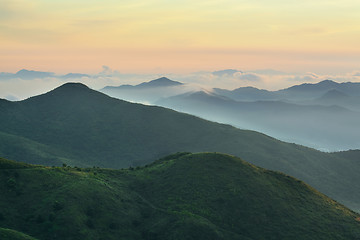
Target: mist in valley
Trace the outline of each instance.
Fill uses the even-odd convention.
[[[241,129],[247,129],[260,132],[281,140],[299,144],[328,152],[360,148],[360,129],[356,126],[360,120],[357,102],[358,97],[356,88],[360,89],[360,84],[354,83],[338,83],[328,80],[317,83],[296,85],[276,91],[261,90],[253,87],[246,87],[229,90],[217,88],[213,89],[195,88],[190,84],[183,84],[178,86],[164,87],[156,87],[144,89],[113,88],[113,92],[104,91],[112,96],[127,100],[161,106],[200,117],[209,120],[221,123],[229,124]]]
[[[353,72],[336,75],[319,75],[311,73],[299,74],[268,70],[243,71],[231,69],[210,72],[206,71],[184,74],[170,74],[165,75],[151,74],[129,74],[121,73],[104,65],[102,70],[96,74],[75,73],[59,74],[48,72],[25,70],[21,70],[15,73],[0,73],[1,97],[12,101],[25,99],[34,95],[43,93],[66,82],[80,82],[100,91],[112,97],[127,101],[149,105],[156,105],[191,114],[208,120],[232,125],[238,128],[257,131],[287,142],[291,142],[329,152],[360,148],[360,129],[356,126],[360,120],[360,89],[359,76]],[[329,77],[336,80],[323,80]],[[278,89],[273,88],[278,85]]]

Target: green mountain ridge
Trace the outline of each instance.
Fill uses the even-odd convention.
[[[93,90],[81,84],[72,83],[64,85],[48,93],[17,102],[3,102],[0,106],[0,156],[10,159],[20,161],[24,160],[28,163],[59,166],[63,163],[73,166],[86,167],[96,166],[110,168],[120,168],[149,164],[159,157],[176,152],[221,152],[238,156],[247,161],[264,168],[280,171],[300,179],[304,181],[330,197],[355,210],[360,212],[360,186],[353,183],[360,181],[359,171],[360,163],[354,159],[343,158],[339,155],[325,153],[294,144],[282,142],[260,133],[237,129],[232,126],[210,122],[193,116],[176,112],[165,108],[135,104],[112,98]]]
[[[5,240],[36,240],[36,239],[29,236],[20,232],[14,230],[8,229],[0,228],[0,239]]]
[[[233,156],[215,153],[192,154],[188,153],[179,153],[158,160],[151,164],[133,169],[117,170],[93,168],[47,167],[27,165],[0,159],[0,227],[14,229],[43,240],[50,239],[160,239],[302,239],[358,239],[360,235],[359,215],[349,210],[300,181],[281,173],[262,169]]]

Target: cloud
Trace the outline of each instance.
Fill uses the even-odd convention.
[[[100,75],[111,76],[113,74],[113,70],[109,67],[105,65],[103,65],[102,67],[102,71],[98,74]]]
[[[234,74],[234,77],[237,79],[244,81],[255,82],[262,81],[262,76],[260,74],[252,73],[244,73],[238,72]]]
[[[4,72],[0,73],[0,80],[4,80],[17,79],[17,78],[25,80],[42,79],[43,79],[55,76],[54,75],[54,73],[50,72],[45,72],[30,70],[23,69],[15,73],[6,73]]]
[[[221,70],[212,72],[212,74],[219,77],[223,77],[234,76],[234,74],[239,73],[241,73],[241,71],[233,69],[224,69],[226,70]]]
[[[272,69],[256,69],[258,70],[253,70],[250,72],[263,75],[286,75],[290,74],[285,72]]]
[[[19,98],[13,95],[8,95],[4,97],[6,100],[13,101],[18,101],[19,99]]]
[[[313,82],[321,80],[326,80],[321,78],[323,78],[323,77],[318,75],[314,73],[309,72],[303,75],[292,75],[285,77],[288,78],[286,79],[290,81],[305,82]]]
[[[27,80],[19,78],[14,78],[16,79],[11,79],[7,81],[0,81],[0,87],[1,91],[0,94],[0,98],[5,98],[9,100],[21,100],[37,95],[44,93],[53,89],[65,83],[61,80],[56,78],[49,78],[43,79],[39,78]]]
[[[356,77],[360,77],[360,71],[355,71],[351,74]]]
[[[125,84],[135,85],[143,82],[147,82],[163,76],[173,80],[183,82],[189,90],[194,89],[203,89],[210,90],[213,88],[233,89],[250,86],[262,89],[273,90],[277,90],[303,83],[316,83],[327,79],[339,82],[360,82],[360,71],[355,71],[339,75],[321,75],[311,72],[300,74],[285,74],[280,71],[278,75],[274,69],[268,74],[260,74],[255,71],[241,72],[237,71],[232,74],[214,74],[213,72],[207,71],[183,74],[168,74],[164,73],[160,74],[124,74],[112,69],[108,66],[104,65],[98,74],[75,73],[63,75],[59,75],[47,72],[31,71],[26,70],[15,73],[0,73],[0,90],[0,98],[5,98],[13,100],[22,99],[49,91],[67,82],[80,82],[96,90],[101,89],[106,86],[117,86]]]

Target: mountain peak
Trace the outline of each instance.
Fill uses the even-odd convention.
[[[84,84],[76,82],[69,82],[67,83],[66,83],[62,85],[55,89],[54,90],[54,91],[57,90],[74,89],[91,89]]]
[[[324,91],[334,89],[338,87],[339,85],[340,84],[331,80],[323,80],[323,81],[316,83],[304,83],[299,85],[295,85],[286,89],[282,89],[285,90],[306,91]],[[282,91],[281,89],[280,91]]]
[[[87,74],[77,73],[69,73],[60,77],[63,78],[68,79],[75,78],[89,77],[91,76]]]
[[[162,77],[151,81],[142,83],[136,86],[139,87],[146,87],[144,88],[151,87],[167,87],[172,86],[183,85],[183,83],[176,81],[171,80],[166,77]]]
[[[157,79],[151,81],[151,82],[154,81],[173,81],[166,77],[162,77]]]
[[[318,85],[337,85],[340,84],[334,81],[330,80],[326,79],[328,80],[324,80],[318,83]]]
[[[60,98],[64,101],[66,101],[75,98],[77,99],[82,98],[85,96],[97,94],[101,94],[91,89],[85,85],[81,83],[70,82],[62,85],[44,94],[32,97],[27,100],[28,101],[47,101],[50,99],[56,99]]]
[[[19,70],[16,74],[18,74],[30,72],[34,72],[35,71],[24,69]]]
[[[154,80],[152,80],[148,82],[144,82],[137,85],[130,85],[128,84],[115,87],[116,86],[107,86],[102,89],[103,90],[114,90],[119,89],[132,90],[136,90],[150,88],[165,87],[178,86],[183,85],[183,83],[176,81],[170,80],[170,79],[166,77],[162,77]]]
[[[348,95],[338,90],[334,89],[333,89],[331,90],[330,90],[323,95],[320,99],[324,100],[329,99],[329,100],[332,99],[341,99],[349,97]]]
[[[17,77],[24,79],[44,78],[49,77],[51,77],[55,74],[51,72],[45,72],[30,70],[25,69],[21,69],[21,70],[17,72],[14,76]]]

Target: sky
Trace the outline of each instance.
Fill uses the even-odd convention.
[[[319,74],[344,74],[360,69],[360,1],[356,0],[271,0],[200,0],[196,1],[184,0],[119,0],[0,0],[0,72],[15,72],[23,68],[28,69],[61,73],[76,72],[97,73],[104,65],[123,73],[152,74],[168,73],[182,74],[200,71],[212,71],[230,68],[245,70],[270,69],[300,73],[313,72]]]

